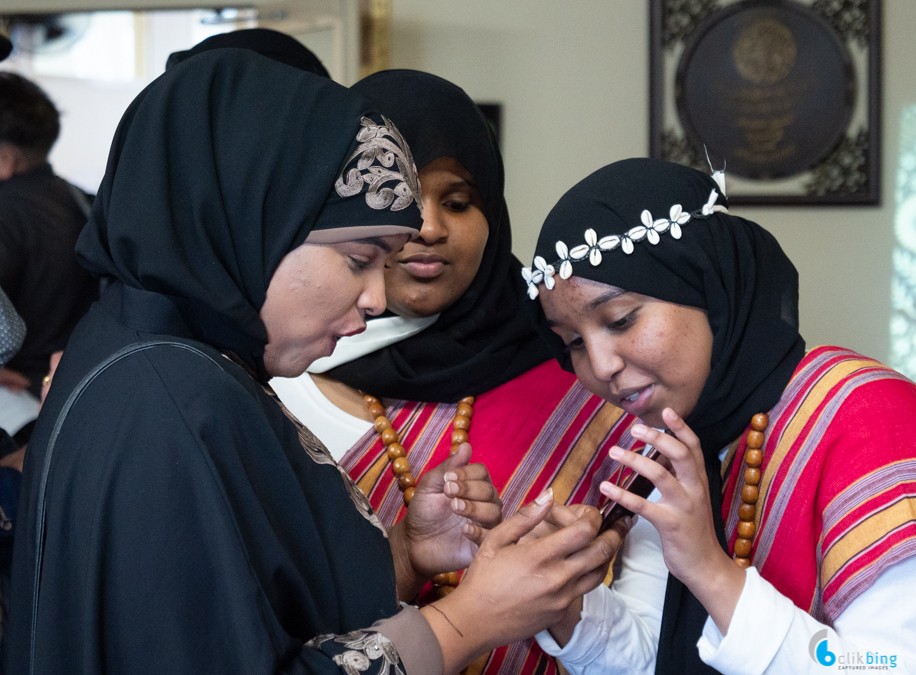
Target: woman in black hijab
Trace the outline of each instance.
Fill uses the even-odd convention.
[[[902,626],[914,626],[916,611],[894,600],[916,570],[912,541],[916,531],[916,468],[905,428],[916,411],[916,385],[873,360],[835,346],[807,350],[798,330],[798,274],[776,240],[759,225],[728,213],[723,182],[683,166],[651,159],[629,159],[601,168],[568,191],[548,215],[539,237],[533,266],[522,271],[533,296],[539,299],[556,357],[593,391],[644,421],[631,432],[663,453],[672,470],[635,453],[613,451],[613,458],[651,479],[658,491],[649,501],[606,482],[601,491],[651,523],[657,529],[664,561],[653,551],[624,550],[623,564],[646,579],[644,600],[658,596],[651,570],[669,568],[655,672],[820,672],[841,654],[869,652],[882,663],[915,663],[913,647],[895,639]],[[612,672],[627,647],[615,641],[641,611],[612,599],[610,589],[598,589],[606,604],[585,600],[583,628],[559,653],[575,672]],[[608,647],[579,658],[597,629]],[[611,623],[619,635],[599,632]],[[569,638],[569,625],[553,629]],[[889,608],[876,618],[873,607]]]
[[[418,487],[418,505],[404,526],[386,533],[366,501],[311,433],[279,404],[266,382],[271,375],[297,375],[313,358],[331,353],[340,336],[361,331],[365,317],[384,310],[383,260],[415,234],[420,224],[414,164],[399,132],[358,96],[329,81],[243,50],[223,49],[190,57],[153,82],[129,107],[115,136],[104,181],[76,251],[83,264],[106,282],[103,294],[75,331],[56,373],[27,454],[20,536],[16,546],[10,627],[2,651],[7,672],[170,672],[453,672],[484,648],[532,630],[532,617],[511,621],[523,601],[541,607],[534,624],[551,615],[550,604],[502,592],[506,570],[531,574],[510,544],[545,515],[549,497],[493,530],[484,546],[490,549],[469,591],[422,611],[398,607],[425,577],[458,560],[469,563],[484,525],[498,520],[498,508],[483,467],[468,465],[466,449]],[[487,635],[466,620],[481,613],[494,619]],[[596,523],[581,528],[574,549],[589,545]],[[571,580],[568,572],[555,568],[556,578]],[[444,493],[462,491],[460,504]]]
[[[232,48],[249,49],[279,62],[330,79],[329,73],[317,55],[292,36],[273,29],[257,27],[236,30],[211,36],[203,40],[189,49],[171,53],[166,62],[166,70],[199,53],[216,49]]]
[[[451,305],[439,308],[437,321],[418,334],[335,369],[331,375],[358,388],[391,398],[450,402],[486,392],[549,359],[522,310],[523,292],[514,271],[519,265],[512,254],[509,217],[503,193],[504,185],[503,164],[493,131],[472,100],[458,86],[430,74],[403,69],[374,74],[353,85],[352,89],[369,98],[399,125],[415,153],[416,164],[421,171],[439,158],[454,158],[469,175],[488,229],[479,265],[469,284]],[[414,247],[436,248],[422,236]],[[396,283],[397,269],[389,271],[387,279]]]
[[[366,333],[344,340],[333,357],[317,362],[301,379],[271,382],[281,399],[315,431],[363,490],[384,523],[391,525],[401,519],[414,481],[449,456],[457,442],[469,437],[475,460],[485,464],[509,514],[550,486],[559,501],[595,504],[602,498],[596,486],[606,474],[607,452],[616,442],[631,443],[626,431],[633,418],[589,393],[552,361],[527,312],[528,301],[511,248],[511,230],[505,198],[503,164],[494,132],[473,100],[458,86],[432,74],[409,70],[376,72],[351,87],[369,98],[404,134],[419,168],[425,219],[419,237],[389,258],[385,275],[389,315],[370,320]],[[532,639],[495,651],[478,668],[487,673],[556,672],[557,663],[540,651]],[[457,573],[436,579],[443,593],[457,582]]]

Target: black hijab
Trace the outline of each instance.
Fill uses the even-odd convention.
[[[451,402],[468,395],[478,395],[512,379],[551,357],[537,335],[530,318],[523,310],[525,291],[517,272],[520,264],[511,252],[511,236],[508,213],[503,194],[504,180],[502,159],[492,129],[472,99],[460,87],[431,74],[408,70],[389,70],[370,75],[351,87],[369,98],[381,112],[393,120],[408,141],[419,169],[440,157],[454,157],[470,172],[481,195],[490,232],[478,274],[462,297],[444,311],[433,325],[405,340],[328,371],[330,377],[379,396],[411,400]]]
[[[119,280],[128,286],[165,295],[175,303],[196,339],[222,350],[231,351],[264,378],[262,358],[267,333],[259,315],[271,277],[284,256],[308,239],[317,243],[404,232],[415,234],[422,222],[415,200],[417,180],[410,154],[396,130],[385,125],[364,99],[327,79],[289,67],[247,50],[224,49],[200,54],[172,68],[143,90],[128,108],[116,132],[106,170],[88,223],[77,242],[77,255],[83,265],[95,276]]]
[[[316,55],[300,42],[291,36],[276,30],[264,28],[250,28],[237,30],[210,36],[189,49],[171,53],[166,62],[166,69],[171,68],[190,57],[208,50],[227,48],[238,48],[252,50],[277,61],[326,78],[330,78],[329,73]]]
[[[12,44],[8,38],[0,32],[0,61],[3,61],[12,51]]]
[[[564,257],[583,258],[569,262],[573,275],[676,303],[706,310],[714,337],[711,370],[696,406],[686,420],[700,438],[705,457],[717,531],[724,548],[721,504],[720,451],[741,435],[754,413],[767,411],[775,406],[804,352],[804,342],[798,331],[798,277],[795,268],[773,237],[759,225],[721,210],[727,204],[721,189],[711,177],[684,166],[651,159],[628,159],[611,164],[593,173],[568,191],[549,214],[537,240],[536,255],[559,272],[562,262],[556,243],[562,241],[569,252],[577,246],[602,249],[589,244],[616,235],[616,239],[605,240],[600,263],[593,265],[585,248]],[[688,590],[673,577],[669,577],[656,672],[673,673],[702,672],[708,668],[700,661],[695,647],[707,614]],[[556,354],[565,368],[572,369],[557,340],[551,341]],[[648,235],[647,222],[655,223],[655,235]],[[586,241],[586,230],[591,228],[595,235]],[[541,282],[538,293],[550,293]],[[647,209],[652,218],[642,218]]]

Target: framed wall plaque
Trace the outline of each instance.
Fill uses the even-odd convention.
[[[879,200],[880,158],[880,0],[650,0],[650,155],[705,170],[725,168],[729,202],[738,204],[877,204]]]

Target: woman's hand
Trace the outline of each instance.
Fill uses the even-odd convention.
[[[471,446],[464,442],[455,454],[424,474],[418,482],[405,519],[391,530],[392,548],[406,558],[416,583],[420,583],[438,573],[462,569],[470,564],[485,533],[500,522],[502,503],[484,464],[470,464]]]
[[[609,453],[612,458],[651,480],[662,496],[657,502],[651,502],[605,481],[598,488],[603,494],[652,523],[660,535],[665,562],[670,572],[683,582],[707,609],[721,631],[725,634],[744,582],[744,573],[721,548],[716,536],[702,450],[697,436],[672,409],[663,410],[663,419],[673,436],[642,425],[636,425],[631,429],[633,437],[654,446],[668,461],[670,470],[664,464],[615,446]]]
[[[610,531],[599,536],[600,515],[595,508],[569,509],[559,506],[550,532],[540,531],[537,536],[528,536],[552,513],[552,493],[547,491],[494,529],[485,537],[478,553],[456,590],[422,610],[440,639],[447,665],[475,656],[483,651],[530,636],[565,619],[572,603],[604,580],[611,559],[620,543],[619,534]]]
[[[6,368],[0,367],[0,385],[14,392],[19,391],[27,390],[30,384],[29,379],[17,371]]]
[[[543,522],[538,525],[526,538],[541,537],[561,529],[574,523],[578,518],[588,517],[587,512],[594,509],[590,506],[579,504],[567,505],[555,505]],[[562,619],[546,627],[558,645],[563,646],[569,641],[576,626],[580,620],[583,602],[581,595],[569,605]],[[616,521],[604,536],[609,541],[615,552],[619,550],[624,538],[635,520],[635,516],[627,516]]]
[[[588,517],[587,513],[594,508],[584,504],[572,504],[568,505],[554,504],[543,520],[536,525],[533,529],[520,540],[522,543],[547,536],[560,530],[564,527],[569,525],[580,517]]]

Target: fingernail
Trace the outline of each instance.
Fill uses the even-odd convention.
[[[647,433],[647,427],[642,424],[635,424],[632,428],[633,435],[641,435]]]
[[[453,482],[446,482],[444,488],[444,492],[449,496],[454,496],[458,494],[458,487],[457,483]]]
[[[620,488],[615,484],[604,481],[599,486],[599,491],[604,495],[613,500],[620,495]]]
[[[623,450],[617,446],[613,446],[609,452],[609,456],[613,459],[620,459],[623,455]]]
[[[466,506],[464,501],[458,498],[452,499],[452,507],[455,512],[463,512]]]
[[[450,471],[445,474],[444,475],[444,480],[448,482],[454,482],[458,480],[458,478],[457,473]]]
[[[548,487],[535,499],[535,503],[539,505],[543,505],[549,503],[553,498],[553,492],[552,488]]]

